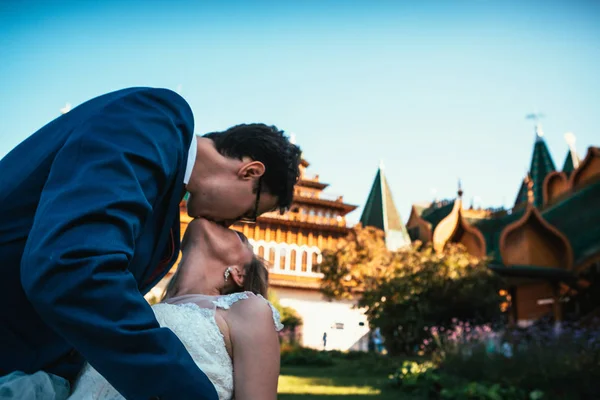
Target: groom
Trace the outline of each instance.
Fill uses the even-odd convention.
[[[242,125],[196,138],[192,112],[185,100],[175,93],[164,89],[131,88],[104,95],[89,101],[51,122],[20,144],[0,161],[0,292],[5,297],[0,313],[0,396],[3,383],[18,398],[27,398],[26,392],[14,393],[15,388],[31,389],[37,384],[69,387],[63,377],[72,382],[86,360],[128,399],[218,399],[215,390],[205,374],[198,369],[182,344],[170,330],[160,328],[143,295],[164,276],[176,260],[179,252],[179,204],[185,191],[189,192],[188,211],[191,217],[201,216],[227,225],[239,220],[253,221],[264,212],[289,208],[299,173],[300,150],[276,128],[260,124]]]

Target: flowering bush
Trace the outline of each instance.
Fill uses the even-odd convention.
[[[427,328],[430,335],[421,346],[422,351],[430,351],[432,362],[417,366],[406,364],[390,377],[393,383],[400,386],[405,390],[418,390],[432,398],[451,399],[600,399],[600,388],[597,383],[600,379],[600,335],[598,331],[574,326],[563,326],[559,331],[548,325],[535,326],[525,329],[497,331],[489,325],[474,326],[456,321],[455,325],[449,329],[438,327]]]

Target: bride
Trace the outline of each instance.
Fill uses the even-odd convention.
[[[279,370],[279,344],[277,332],[283,328],[279,320],[279,314],[265,298],[268,287],[268,273],[263,263],[254,256],[246,238],[240,233],[226,228],[204,219],[196,219],[189,224],[182,242],[182,259],[177,271],[168,285],[164,299],[152,307],[158,321],[162,327],[170,329],[178,336],[198,366],[212,382],[220,400],[233,399],[234,395],[236,400],[259,399],[263,400],[276,399]],[[93,368],[87,363],[75,384],[70,400],[116,400],[124,398]]]

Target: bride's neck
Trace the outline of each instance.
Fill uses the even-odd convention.
[[[176,273],[173,277],[174,281],[171,290],[168,290],[165,299],[186,295],[197,294],[216,296],[221,295],[220,290],[209,277],[206,271],[201,266],[203,262],[201,254],[197,254],[193,249],[191,251],[184,253]],[[196,260],[192,263],[189,259]]]

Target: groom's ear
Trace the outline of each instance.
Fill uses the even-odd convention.
[[[232,272],[231,274],[234,281],[239,288],[243,287],[244,281],[244,273],[243,268],[237,267],[237,266],[232,268]]]
[[[239,168],[238,173],[238,177],[245,180],[251,179],[256,181],[260,177],[264,175],[265,171],[265,167],[263,163],[258,161],[254,161],[247,159],[245,163]]]

